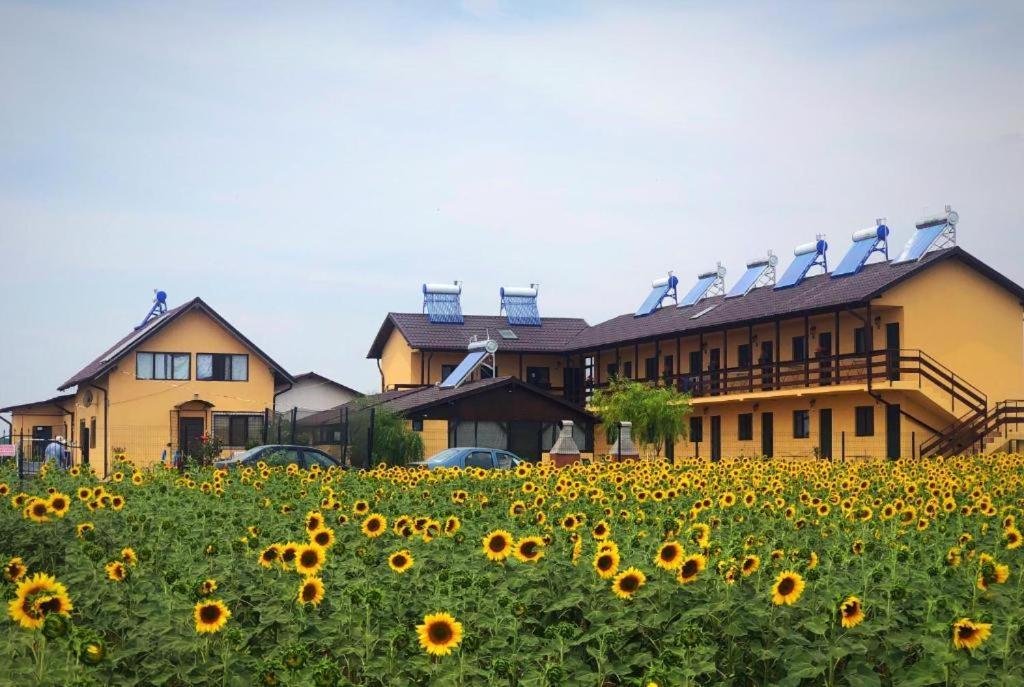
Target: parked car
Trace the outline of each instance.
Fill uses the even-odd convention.
[[[426,467],[432,469],[443,467],[458,467],[462,468],[477,467],[488,469],[508,469],[513,468],[525,461],[511,452],[495,449],[476,447],[448,448],[423,461],[413,463],[413,465]]]
[[[314,465],[318,465],[322,468],[337,467],[345,468],[341,461],[323,451],[311,447],[292,445],[265,445],[256,447],[216,462],[214,467],[227,468],[256,464],[260,460],[271,466],[285,466],[294,463],[303,468],[308,469]]]

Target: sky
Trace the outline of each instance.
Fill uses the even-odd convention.
[[[724,263],[731,285],[748,261],[773,249],[787,265],[794,246],[825,233],[836,261],[855,231],[886,217],[895,249],[904,244],[916,221],[950,204],[960,213],[959,244],[1017,282],[1024,283],[1024,46],[1024,4],[1017,2],[656,2],[604,3],[480,0],[457,2],[0,2],[0,322],[0,406],[50,397],[58,385],[142,320],[158,287],[173,306],[199,295],[291,373],[313,370],[366,392],[379,387],[379,376],[366,352],[387,311],[420,311],[422,282],[462,280],[465,313],[498,314],[500,287],[539,283],[541,316],[580,316],[594,323],[637,308],[653,280],[673,269],[686,288],[696,273]]]

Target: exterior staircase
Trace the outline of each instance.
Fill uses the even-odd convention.
[[[921,445],[920,452],[921,456],[950,455],[971,452],[986,454],[996,453],[1024,440],[1024,400],[1007,400],[998,402],[991,408],[973,409],[943,430],[935,437]]]

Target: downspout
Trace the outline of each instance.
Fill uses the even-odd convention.
[[[69,428],[69,440],[72,445],[74,443],[75,423],[75,418],[74,411],[70,411],[58,403],[54,403],[55,406],[71,417]]]
[[[383,371],[381,365],[380,358],[376,358],[376,363],[381,379],[381,393],[385,392],[385,380]]]
[[[432,362],[433,352],[432,350],[428,355],[426,359],[426,380],[425,382],[421,373],[421,385],[429,385],[430,375],[431,377],[431,366]]]
[[[289,391],[294,387],[293,383],[289,382],[287,387],[281,390],[274,393],[272,400],[272,409],[276,414],[276,401],[278,396]]]
[[[103,392],[104,396],[104,477],[108,474],[109,468],[108,464],[109,444],[109,395],[107,389],[96,385],[91,382],[87,386]]]

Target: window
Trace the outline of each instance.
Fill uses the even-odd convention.
[[[550,371],[548,367],[527,367],[526,372],[526,381],[530,384],[543,388],[547,388],[550,387]]]
[[[608,381],[618,376],[618,365],[615,363],[608,363],[606,369],[607,377]]]
[[[507,469],[512,467],[514,460],[514,456],[508,452],[496,451],[497,467],[503,469]]]
[[[200,380],[215,381],[248,381],[248,356],[243,354],[207,354],[201,353],[196,355],[197,367],[196,379]]]
[[[703,417],[696,417],[690,416],[690,428],[689,433],[691,442],[698,443],[703,441]]]
[[[793,436],[796,440],[810,437],[810,415],[808,410],[797,410],[793,412]]]
[[[411,422],[412,430],[416,432],[422,432],[424,428],[424,423],[423,419],[413,419]]]
[[[142,380],[189,380],[191,376],[190,372],[191,356],[187,353],[164,353],[136,352],[136,378]]]
[[[653,380],[657,378],[658,359],[656,357],[653,357],[645,359],[645,380]]]
[[[623,363],[623,377],[627,379],[632,379],[633,376],[632,361],[628,361]]]
[[[859,406],[855,408],[855,432],[857,437],[865,437],[874,436],[874,406]]]
[[[499,329],[498,332],[502,339],[509,340],[513,340],[518,339],[518,337],[513,330],[509,329]]]
[[[664,357],[664,371],[663,373],[665,378],[668,379],[672,377],[674,373],[674,357],[670,355]]]
[[[866,353],[867,349],[866,340],[866,331],[864,327],[859,327],[854,329],[854,352],[858,354]]]
[[[802,362],[806,360],[807,355],[806,338],[803,336],[795,336],[792,340],[792,361]]]
[[[458,366],[454,364],[441,364],[441,381],[443,381],[449,377],[456,368]]]
[[[489,451],[475,451],[468,454],[465,459],[465,467],[468,468],[472,467],[491,468],[494,466],[492,456]]]
[[[303,449],[303,456],[307,468],[317,465],[325,469],[339,465],[338,461],[323,452],[313,449]]]
[[[738,346],[738,360],[739,366],[744,368],[751,367],[752,363],[752,356],[750,344],[742,344]]]
[[[738,440],[743,441],[751,441],[753,438],[753,417],[752,413],[744,413],[738,415]]]
[[[242,448],[257,443],[262,440],[262,436],[264,416],[260,414],[239,414],[213,413],[213,434],[226,447],[237,447]]]
[[[293,463],[301,466],[298,449],[289,448],[289,449],[271,451],[259,456],[267,465],[272,467],[276,466],[283,467]]]

